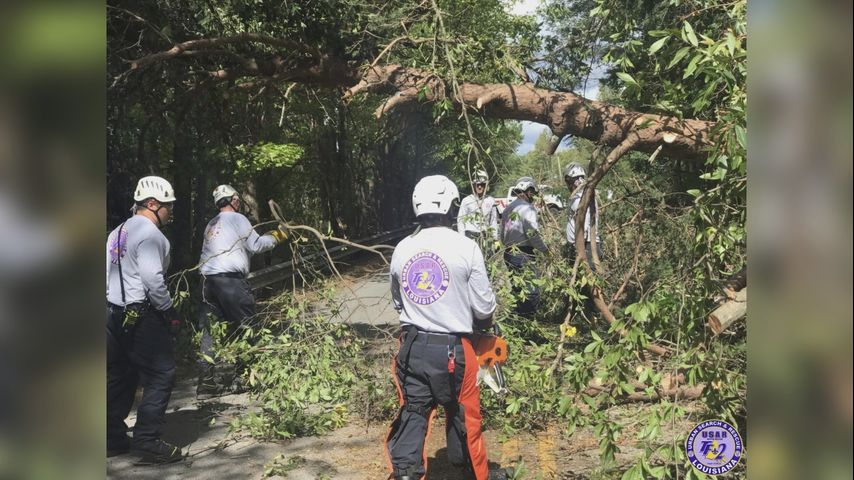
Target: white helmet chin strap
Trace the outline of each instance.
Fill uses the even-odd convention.
[[[239,197],[235,195],[231,200],[229,204],[234,211],[239,213],[240,211],[240,206],[242,205],[242,201]],[[237,206],[234,202],[238,202]]]
[[[146,203],[144,206],[145,209],[153,213],[156,219],[159,228],[163,228],[166,225],[170,224],[172,221],[171,215],[169,220],[165,222],[161,220],[159,213],[160,210],[166,208],[162,202],[158,202],[159,205],[157,209],[151,209]]]

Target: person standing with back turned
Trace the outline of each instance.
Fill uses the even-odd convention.
[[[201,348],[202,357],[199,361],[201,371],[197,387],[197,396],[203,398],[221,394],[228,385],[217,384],[213,366],[204,357],[213,359],[213,341],[210,330],[210,314],[227,322],[230,337],[256,315],[256,303],[247,277],[250,266],[250,256],[270,250],[287,238],[287,232],[280,227],[264,235],[258,235],[247,217],[240,212],[241,201],[237,191],[229,185],[220,185],[213,190],[213,202],[220,212],[208,224],[205,230],[200,263],[203,302],[201,311],[200,326],[202,331]]]
[[[505,469],[489,471],[482,429],[477,374],[479,368],[468,334],[491,327],[496,300],[487,275],[481,250],[474,241],[451,229],[455,204],[459,199],[458,189],[447,177],[436,175],[422,178],[415,187],[412,197],[414,211],[420,226],[415,233],[401,241],[394,250],[390,267],[391,292],[395,308],[399,311],[402,330],[399,351],[393,362],[393,374],[399,396],[400,410],[390,428],[385,447],[394,480],[423,480],[428,468],[424,446],[437,405],[442,405],[447,415],[446,432],[448,457],[453,464],[467,469],[478,480],[502,480],[508,478]]]

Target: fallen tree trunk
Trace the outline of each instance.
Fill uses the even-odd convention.
[[[747,287],[735,293],[734,298],[725,302],[711,313],[708,318],[707,325],[710,330],[716,335],[718,335],[727,329],[736,321],[745,317],[747,310]]]
[[[277,82],[294,82],[330,88],[346,88],[345,99],[368,92],[389,96],[388,100],[376,111],[378,117],[404,104],[450,100],[458,108],[467,108],[489,118],[525,120],[547,125],[558,139],[571,135],[591,140],[599,144],[617,147],[631,131],[635,138],[631,149],[651,153],[660,150],[663,155],[683,159],[705,160],[712,141],[714,122],[630,111],[621,107],[587,99],[573,93],[538,88],[532,83],[512,84],[508,83],[486,84],[463,82],[459,84],[459,95],[452,95],[448,82],[430,71],[393,64],[365,66],[367,62],[347,61],[318,51],[313,47],[289,40],[252,33],[243,33],[236,36],[188,40],[162,52],[154,53],[130,62],[131,69],[141,69],[161,62],[190,59],[207,64],[210,78],[227,81],[249,77],[265,78]],[[264,48],[259,48],[256,55],[242,53],[253,43],[276,49],[282,53],[264,53]]]

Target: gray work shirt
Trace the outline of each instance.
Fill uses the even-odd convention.
[[[247,218],[242,214],[235,212],[221,212],[208,223],[204,233],[204,240],[200,262],[200,274],[209,275],[223,273],[237,273],[248,274],[250,266],[249,260],[252,255],[270,250],[276,246],[277,242],[271,235],[258,235]]]
[[[166,310],[172,306],[172,300],[168,291],[165,274],[170,262],[170,243],[156,225],[143,215],[134,215],[108,235],[106,247],[106,274],[107,300],[112,304],[122,306],[148,300],[156,310]],[[122,279],[124,284],[125,299],[122,301]],[[119,274],[119,261],[122,270],[121,281]]]
[[[568,216],[568,220],[566,228],[566,235],[567,241],[571,244],[575,244],[575,216],[580,206],[581,198],[584,192],[585,188],[577,188],[572,195],[569,202],[569,207],[567,210]],[[585,214],[585,226],[584,230],[586,242],[590,242],[591,224],[590,205]],[[596,242],[600,242],[599,229],[599,224],[598,203],[594,195],[592,202],[596,212],[595,219],[595,224],[597,233],[596,238]]]
[[[520,247],[529,246],[543,252],[547,250],[539,232],[538,217],[538,213],[532,204],[520,198],[516,198],[504,211],[502,215],[502,223],[501,240],[505,247],[516,245]]]
[[[423,331],[442,333],[471,333],[473,329],[473,319],[488,319],[496,309],[496,299],[486,272],[483,256],[476,242],[449,228],[441,227],[424,228],[415,235],[405,238],[395,247],[390,266],[391,292],[394,306],[400,313],[400,322],[404,325],[413,325]]]
[[[457,221],[457,225],[459,233],[465,233],[465,231],[469,231],[477,233],[488,232],[497,240],[498,236],[497,211],[495,205],[495,199],[491,196],[485,195],[482,199],[478,199],[475,194],[470,194],[462,200],[459,211]]]

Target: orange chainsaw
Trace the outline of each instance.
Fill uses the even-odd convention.
[[[500,331],[497,324],[493,324],[493,333],[475,333],[471,335],[470,339],[477,358],[479,367],[477,379],[479,384],[482,382],[487,384],[496,394],[504,394],[508,392],[504,375],[501,369],[501,365],[507,360],[508,352],[507,342],[500,335]]]

